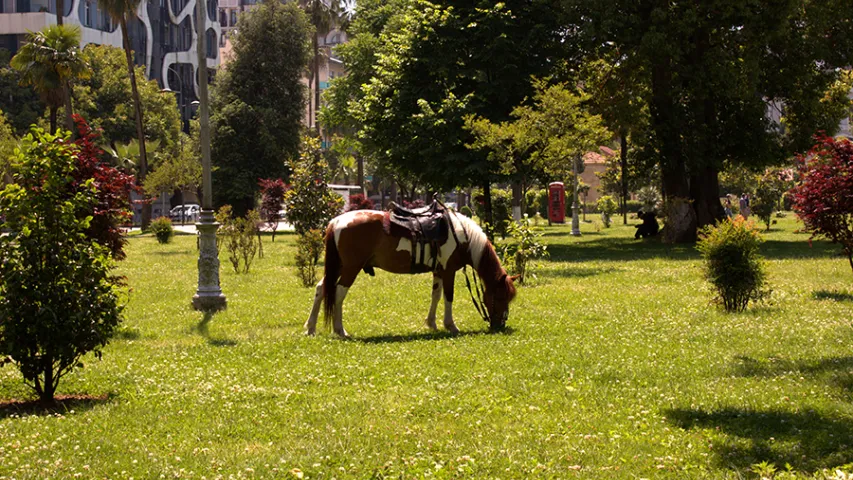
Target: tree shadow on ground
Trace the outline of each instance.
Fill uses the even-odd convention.
[[[555,268],[544,269],[537,272],[537,275],[543,278],[555,277],[568,278],[585,278],[604,274],[622,272],[623,269],[612,267],[594,267],[590,268],[578,267],[573,267],[568,268],[554,269]]]
[[[847,292],[837,291],[819,290],[812,293],[812,297],[816,300],[832,300],[838,302],[853,302],[853,294]]]
[[[463,331],[455,334],[447,331],[434,331],[406,334],[399,334],[383,335],[367,337],[362,338],[358,337],[352,339],[361,343],[370,344],[403,343],[417,341],[433,341],[460,338],[469,336],[492,335],[506,335],[511,334],[515,331],[510,327],[507,327],[501,331],[480,330],[476,331]]]
[[[13,416],[21,416],[34,415],[38,416],[63,415],[73,410],[74,412],[86,411],[102,404],[107,404],[113,396],[106,394],[101,395],[56,395],[54,404],[45,404],[38,400],[15,400],[0,402],[0,420]]]
[[[551,261],[574,262],[582,262],[599,260],[616,261],[625,261],[658,259],[681,260],[695,260],[701,258],[693,243],[677,244],[667,244],[656,238],[643,240],[621,237],[604,237],[586,241],[582,241],[565,244],[548,244]],[[838,248],[827,242],[813,242],[811,248],[806,241],[792,241],[768,240],[762,244],[761,254],[768,259],[815,258],[831,258],[838,255]]]
[[[769,357],[765,359],[757,359],[739,355],[736,359],[739,363],[735,367],[735,374],[742,377],[776,377],[788,374],[796,374],[803,377],[809,377],[823,381],[828,384],[849,393],[853,392],[853,356],[841,356],[802,360],[791,360],[775,357]]]
[[[742,470],[760,462],[774,463],[778,468],[790,464],[797,472],[814,472],[821,469],[840,466],[853,461],[853,424],[850,419],[828,417],[812,411],[794,412],[775,410],[762,411],[733,408],[726,408],[714,411],[707,411],[699,409],[675,409],[664,412],[669,421],[684,429],[700,428],[720,431],[729,436],[719,445],[715,443],[713,448],[720,466]]]
[[[235,346],[239,343],[236,340],[221,338],[211,336],[209,329],[209,325],[215,314],[215,312],[206,312],[201,320],[196,326],[194,330],[207,340],[208,344],[215,347],[228,347]]]

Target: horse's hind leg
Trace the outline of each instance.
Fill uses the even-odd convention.
[[[442,279],[443,285],[443,292],[445,299],[445,306],[443,323],[445,328],[452,333],[458,333],[459,330],[454,321],[452,311],[452,304],[454,296],[454,288],[455,272],[448,272],[446,271]]]
[[[428,315],[425,322],[427,327],[432,330],[437,330],[436,321],[436,313],[438,302],[442,295],[442,279],[438,274],[434,274],[433,278],[431,304]]]
[[[324,278],[316,285],[314,303],[308,319],[305,324],[306,334],[312,336],[315,334],[318,317],[323,298],[323,290]]]

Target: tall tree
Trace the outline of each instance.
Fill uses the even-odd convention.
[[[99,0],[99,6],[121,27],[122,41],[126,59],[126,66],[130,80],[131,90],[134,106],[137,135],[140,151],[138,181],[140,186],[144,186],[145,181],[148,171],[148,162],[145,141],[145,133],[143,121],[143,111],[137,84],[135,67],[128,29],[128,22],[137,18],[137,13],[141,0]],[[142,210],[142,228],[146,230],[151,220],[151,205],[144,202]]]
[[[79,45],[81,38],[80,28],[76,26],[53,25],[36,32],[28,33],[28,39],[11,61],[12,67],[21,72],[21,85],[32,85],[50,109],[50,125],[53,133],[57,126],[57,111],[60,105],[65,107],[65,128],[71,132],[75,131],[72,116],[71,83],[76,80],[88,77],[89,71],[80,54]]]
[[[562,48],[562,36],[556,13],[547,2],[510,1],[497,3],[478,1],[436,1],[416,0],[394,19],[397,28],[379,34],[380,45],[374,75],[362,88],[364,95],[358,102],[352,102],[355,117],[363,124],[358,134],[369,151],[434,189],[451,190],[458,186],[481,185],[483,189],[487,216],[491,215],[490,184],[500,177],[499,167],[483,153],[468,150],[465,146],[472,140],[471,134],[463,128],[463,118],[471,113],[497,123],[508,120],[511,110],[531,94],[530,75],[544,76],[551,68],[555,54]]]
[[[315,133],[319,135],[319,124],[317,120],[317,114],[320,109],[320,82],[319,78],[321,53],[319,43],[319,37],[324,37],[336,26],[340,24],[343,19],[344,5],[341,0],[299,0],[299,5],[307,14],[314,29],[312,37],[312,54],[311,83],[313,83],[313,98],[309,103],[309,127],[315,128]]]
[[[77,112],[87,120],[94,129],[103,129],[102,136],[113,149],[137,139],[135,108],[130,81],[125,69],[126,61],[123,49],[106,45],[89,44],[83,49],[82,54],[92,73],[88,79],[78,82],[74,88],[75,105]],[[178,154],[181,124],[175,96],[163,93],[156,80],[141,80],[138,84],[138,92],[141,103],[145,106],[144,125],[149,172],[157,167],[157,149],[152,145],[159,143],[159,151],[164,151],[173,156]],[[144,79],[144,66],[135,66],[136,75]],[[134,166],[138,164],[138,152],[133,160]]]
[[[784,105],[786,116],[800,116],[818,101],[839,73],[834,67],[849,65],[853,30],[853,3],[836,0],[743,2],[736,0],[716,0],[708,2],[664,2],[657,0],[594,2],[564,0],[566,23],[578,27],[567,29],[567,43],[578,46],[578,56],[617,58],[620,64],[632,65],[631,73],[642,72],[641,81],[648,87],[644,99],[649,106],[650,126],[642,146],[647,155],[658,157],[664,193],[668,204],[666,238],[672,241],[693,241],[697,228],[722,218],[718,174],[724,163],[761,165],[780,161],[790,154],[796,139],[814,133],[815,122],[805,122],[801,128],[775,128],[767,113],[768,105]]]
[[[231,204],[238,215],[242,215],[254,206],[254,198],[260,178],[287,178],[288,172],[285,161],[299,155],[300,135],[307,92],[300,81],[309,61],[311,28],[306,14],[293,3],[283,4],[274,0],[266,0],[257,7],[242,14],[240,34],[234,38],[232,58],[225,70],[219,73],[214,88],[212,103],[212,156],[216,170],[212,173],[217,204]]]

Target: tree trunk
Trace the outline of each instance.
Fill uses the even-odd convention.
[[[320,132],[319,124],[317,120],[320,107],[320,96],[319,65],[319,43],[317,38],[319,30],[313,36],[314,69],[314,117],[312,120],[316,135],[319,136]]]
[[[686,166],[681,150],[680,135],[675,114],[675,107],[671,98],[672,92],[672,73],[669,59],[662,59],[652,67],[652,102],[650,106],[652,123],[659,144],[662,181],[666,206],[666,222],[664,234],[664,241],[672,243],[693,242],[696,237],[696,217],[695,212],[689,202],[690,194]]]
[[[140,153],[139,164],[139,173],[137,179],[137,185],[144,185],[148,169],[143,124],[142,107],[137,86],[135,71],[135,67],[131,53],[131,47],[128,34],[126,16],[120,20],[120,25],[130,80],[133,102],[134,102],[136,126]],[[147,229],[151,220],[151,205],[146,202],[142,204],[142,213],[141,226],[143,230]]]
[[[487,179],[483,185],[483,190],[484,212],[485,218],[481,220],[484,221],[486,225],[486,232],[489,239],[493,241],[493,224],[494,218],[493,214],[491,192],[490,187],[490,183]]]
[[[725,218],[725,212],[719,198],[719,182],[718,177],[719,173],[716,168],[710,167],[706,167],[700,170],[699,174],[691,176],[691,197],[693,201],[693,207],[696,213],[697,227],[701,228],[708,225],[713,225]]]
[[[627,225],[627,208],[628,194],[627,171],[627,153],[628,147],[627,132],[624,128],[620,133],[620,159],[622,203],[623,225]]]
[[[361,154],[356,155],[357,167],[357,178],[358,186],[364,189],[365,182],[364,177],[364,160]],[[365,196],[367,193],[365,190]]]
[[[51,134],[55,134],[57,129],[57,107],[53,106],[49,106],[49,120],[50,124]]]
[[[398,184],[396,180],[392,179],[391,183],[390,200],[392,202],[397,203],[398,199]]]
[[[512,195],[512,217],[514,221],[520,221],[522,217],[522,196],[523,196],[521,183],[517,179],[511,183]]]
[[[77,132],[75,128],[72,115],[73,115],[73,109],[72,104],[70,83],[65,80],[63,87],[63,91],[65,115],[65,127],[71,134],[71,138],[74,139],[77,137]]]
[[[64,9],[64,0],[56,0],[56,17],[57,25],[63,25]]]

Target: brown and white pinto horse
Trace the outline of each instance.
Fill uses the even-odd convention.
[[[422,273],[433,271],[432,299],[426,322],[430,329],[436,329],[436,311],[439,298],[444,295],[444,327],[455,334],[459,331],[454,322],[452,312],[455,272],[470,264],[481,278],[485,288],[483,300],[487,309],[492,330],[503,328],[508,317],[509,304],[516,294],[513,280],[501,266],[494,248],[478,225],[466,217],[450,213],[445,217],[456,234],[449,232],[447,240],[434,251],[427,245],[414,244],[409,238],[394,236],[383,227],[388,212],[369,210],[357,210],[345,213],[333,219],[327,227],[325,241],[326,248],[324,278],[317,284],[313,307],[305,326],[307,335],[315,334],[321,302],[325,303],[326,322],[332,316],[334,332],[343,337],[348,337],[342,322],[342,304],[347,292],[361,270],[372,271],[372,267],[399,274]],[[424,258],[423,265],[418,265],[413,273],[412,255],[417,259]],[[420,248],[426,249],[422,258]],[[437,257],[432,271],[433,257]]]

